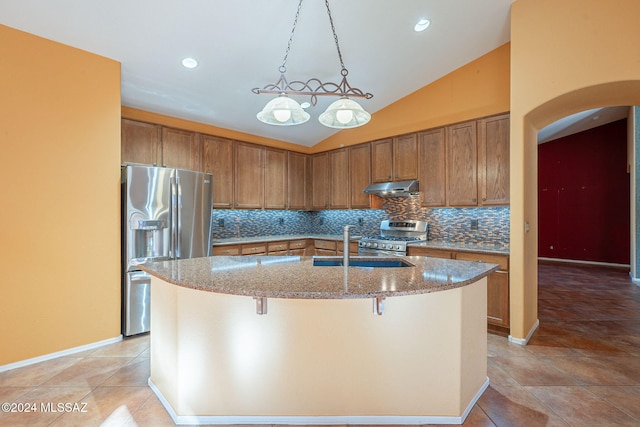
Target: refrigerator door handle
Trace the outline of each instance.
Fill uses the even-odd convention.
[[[182,190],[181,181],[179,175],[175,178],[176,180],[176,186],[177,190],[176,197],[176,207],[175,212],[177,220],[176,235],[176,259],[182,258],[181,257],[182,223],[181,213],[182,205]]]
[[[173,259],[177,258],[177,243],[178,239],[177,226],[178,199],[177,193],[178,191],[176,177],[170,177],[171,197],[171,228],[170,241],[170,258]]]

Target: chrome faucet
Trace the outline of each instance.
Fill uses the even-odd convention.
[[[350,229],[357,227],[354,225],[345,225],[343,229],[343,266],[348,268],[349,264],[349,259],[350,253],[349,255],[350,244],[349,246],[350,240]]]

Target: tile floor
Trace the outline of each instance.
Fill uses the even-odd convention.
[[[539,311],[540,327],[527,347],[511,344],[503,337],[489,335],[488,371],[491,384],[467,418],[465,426],[640,426],[640,288],[632,284],[626,271],[613,269],[542,264],[539,269]],[[142,336],[86,352],[0,373],[0,402],[37,402],[38,413],[0,413],[0,426],[143,426],[160,427],[173,425],[171,419],[146,384],[149,373],[149,337]],[[51,403],[55,409],[58,402],[80,403],[69,412],[41,412],[39,404]]]

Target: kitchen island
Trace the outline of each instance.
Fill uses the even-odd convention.
[[[487,386],[486,276],[497,269],[497,265],[422,257],[402,257],[409,267],[372,267],[313,266],[315,257],[279,256],[247,256],[243,257],[213,257],[145,264],[143,269],[153,275],[151,288],[151,375],[149,384],[178,424],[400,424],[461,423]]]

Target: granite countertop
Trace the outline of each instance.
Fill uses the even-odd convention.
[[[408,245],[412,247],[419,247],[436,249],[447,250],[453,250],[461,252],[478,252],[502,255],[509,255],[509,245],[503,245],[475,243],[452,242],[423,241],[418,243],[409,243]]]
[[[209,257],[141,264],[141,269],[169,283],[188,288],[219,293],[257,297],[311,299],[342,299],[398,296],[436,292],[461,287],[472,283],[498,270],[499,266],[495,264],[460,261],[427,257],[400,257],[415,266],[398,268],[332,267],[313,266],[313,258],[342,258],[338,257],[263,256],[215,256]],[[379,257],[355,256],[350,259],[382,259]]]
[[[271,242],[287,240],[312,239],[329,240],[336,240],[343,241],[343,234],[304,234],[302,235],[275,235],[263,236],[241,237],[214,239],[211,242],[212,246],[217,246],[235,244],[254,243]],[[363,236],[351,235],[351,241],[356,241],[358,240]]]
[[[505,245],[474,243],[453,242],[425,241],[417,243],[409,243],[408,245],[414,247],[421,247],[437,249],[473,252],[479,252],[503,255],[509,255],[509,246]],[[235,238],[213,239],[212,246],[217,246],[234,244],[255,243],[281,241],[286,240],[309,239],[334,240],[342,241],[343,236],[334,234],[318,234],[308,235],[278,235]],[[351,241],[355,241],[360,240],[362,236],[351,236]]]

